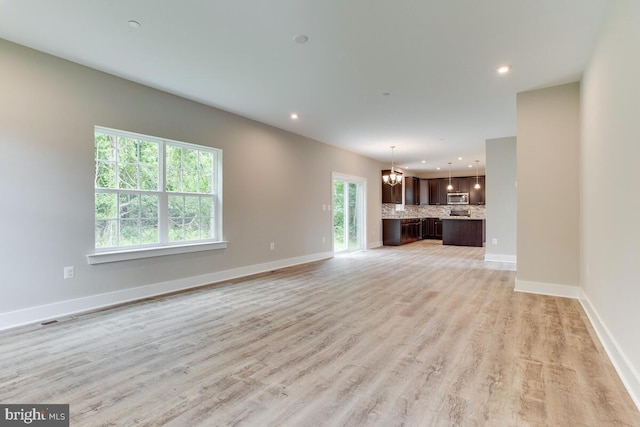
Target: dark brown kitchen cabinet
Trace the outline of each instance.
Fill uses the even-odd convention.
[[[447,205],[447,191],[448,179],[428,179],[429,205]]]
[[[451,177],[451,184],[453,188],[451,190],[447,190],[447,192],[462,193],[468,193],[470,190],[470,177]],[[449,183],[449,178],[445,178],[447,187]]]
[[[455,192],[468,193],[470,192],[470,177],[459,177],[457,180],[457,185],[454,190]]]
[[[478,182],[481,188],[476,190],[474,187],[476,183],[476,179],[474,176],[471,180],[472,182],[471,184],[469,194],[470,192],[470,205],[485,205],[485,176],[478,177]]]
[[[436,239],[442,240],[443,236],[443,221],[440,219],[436,219],[434,222],[434,230],[435,230],[434,234]]]
[[[420,205],[420,179],[415,177],[404,177],[405,195],[405,205]]]
[[[439,218],[425,218],[423,221],[423,239],[442,239],[442,220]]]
[[[453,190],[448,190],[449,178],[442,178],[428,179],[428,196],[430,205],[447,205],[447,193],[453,192],[458,193],[469,193],[470,200],[469,204],[476,205],[481,205],[485,204],[485,177],[481,175],[478,179],[482,189],[476,190],[474,186],[476,182],[476,177],[452,177],[450,182],[453,187]]]
[[[429,199],[429,180],[427,179],[420,179],[420,205],[428,205],[430,204]]]
[[[421,220],[417,218],[407,218],[405,219],[383,219],[383,245],[388,245],[395,246],[418,241],[421,237]]]
[[[443,245],[469,246],[482,247],[484,239],[484,220],[480,219],[445,219],[443,227],[444,234]]]
[[[402,185],[398,184],[394,186],[391,186],[382,182],[382,203],[389,203],[402,204]],[[391,170],[383,170],[381,176],[385,174],[389,174]],[[403,174],[398,174],[401,176]]]
[[[455,177],[450,178],[452,179],[445,178],[445,186],[447,193],[454,192],[458,192],[457,187],[458,189],[458,182],[459,178]],[[453,189],[448,189],[449,184],[451,184],[452,188]]]

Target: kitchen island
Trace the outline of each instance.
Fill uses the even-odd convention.
[[[465,217],[442,217],[443,228],[442,233],[443,245],[467,246],[482,247],[484,243],[484,220]]]

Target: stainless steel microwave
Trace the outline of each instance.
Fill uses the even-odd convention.
[[[452,205],[468,205],[469,203],[469,193],[448,193],[447,196],[447,204]]]

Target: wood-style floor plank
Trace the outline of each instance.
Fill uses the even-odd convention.
[[[34,325],[0,333],[0,401],[4,403],[70,403],[72,425],[91,426],[233,426],[640,426],[640,414],[623,387],[578,302],[573,300],[512,292],[516,273],[497,263],[483,262],[483,248],[447,247],[431,240],[400,247],[385,247],[300,266],[65,319],[47,326]]]

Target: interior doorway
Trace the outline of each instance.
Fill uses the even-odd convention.
[[[333,206],[333,246],[334,252],[338,252],[362,250],[366,247],[365,231],[366,227],[365,209],[366,179],[337,173],[333,173],[332,182]]]

